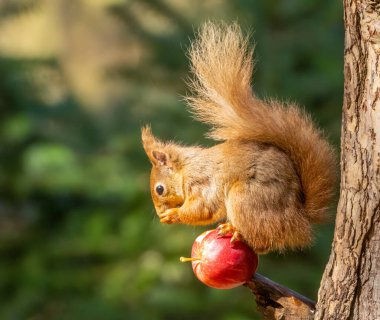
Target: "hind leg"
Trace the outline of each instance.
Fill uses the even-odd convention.
[[[242,236],[247,244],[255,251],[261,254],[276,250],[282,251],[287,248],[297,248],[304,247],[310,244],[312,236],[310,223],[303,214],[302,210],[297,206],[297,202],[292,200],[290,196],[284,200],[284,197],[279,197],[273,192],[273,188],[266,188],[262,184],[238,182],[230,189],[226,202],[226,206],[228,221],[237,229]]]

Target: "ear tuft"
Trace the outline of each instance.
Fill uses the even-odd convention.
[[[148,126],[143,127],[142,130],[142,140],[143,146],[146,152],[152,148],[152,146],[156,144],[156,139],[152,133],[151,130],[150,126],[146,125]]]

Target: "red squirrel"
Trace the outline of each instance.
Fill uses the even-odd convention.
[[[143,146],[152,164],[150,183],[154,206],[162,223],[181,223],[193,225],[206,225],[221,221],[227,221],[219,227],[220,234],[233,233],[232,241],[240,238],[259,254],[275,250],[295,249],[309,246],[312,240],[312,224],[326,221],[326,212],[332,197],[336,175],[334,150],[307,114],[295,105],[271,100],[261,100],[252,93],[251,82],[253,67],[253,51],[249,46],[249,38],[244,37],[238,25],[217,25],[207,22],[200,31],[189,52],[193,77],[189,83],[194,94],[186,99],[196,118],[211,125],[209,137],[221,142],[209,148],[185,146],[171,142],[162,142],[152,134],[149,126],[142,129]]]

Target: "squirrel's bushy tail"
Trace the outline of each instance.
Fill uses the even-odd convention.
[[[209,136],[217,140],[242,139],[253,140],[274,145],[286,152],[293,161],[301,181],[304,194],[304,205],[307,216],[311,222],[323,222],[326,218],[326,209],[332,197],[335,179],[335,158],[333,148],[323,137],[322,133],[314,126],[309,116],[294,105],[271,101],[262,101],[254,96],[251,89],[251,78],[253,70],[253,50],[249,48],[249,39],[244,37],[238,25],[216,25],[210,22],[205,24],[199,33],[189,52],[194,76],[190,84],[196,95],[187,99],[197,119],[212,125]]]

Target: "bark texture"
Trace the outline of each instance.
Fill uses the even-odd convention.
[[[368,0],[364,1],[344,0],[345,38],[345,53],[344,72],[345,80],[341,148],[341,191],[337,214],[335,232],[331,255],[322,279],[315,319],[367,319],[380,319],[380,127],[380,0]]]
[[[314,318],[315,308],[315,302],[290,289],[279,284],[259,274],[255,274],[252,280],[245,285],[250,288],[254,294],[256,299],[257,309],[263,316],[263,319],[268,320],[311,320]]]

